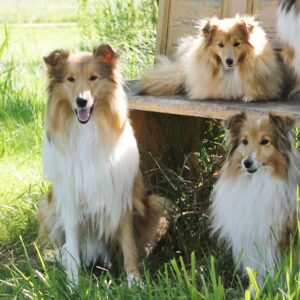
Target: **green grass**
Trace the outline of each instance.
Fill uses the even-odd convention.
[[[6,1],[2,0],[0,3],[0,18],[1,22],[6,23],[16,23],[57,22],[77,22],[77,12],[78,6],[76,0],[66,0],[62,1],[58,0],[53,0],[49,1],[45,0],[32,0],[28,1],[22,0],[12,0]]]
[[[42,57],[56,48],[66,48],[71,50],[88,49],[104,40],[113,40],[120,50],[123,60],[123,72],[127,78],[137,78],[153,61],[157,12],[156,1],[146,0],[82,1],[25,1],[12,1],[0,2],[0,19],[6,22],[41,22],[27,25],[8,24],[6,32],[4,25],[0,26],[0,299],[243,299],[299,299],[300,288],[299,283],[300,277],[298,261],[294,260],[291,253],[287,253],[274,279],[267,277],[262,288],[257,287],[256,275],[249,269],[251,288],[247,289],[243,278],[236,272],[229,252],[209,237],[207,210],[209,203],[209,193],[214,181],[212,174],[217,170],[224,155],[223,132],[218,122],[203,120],[194,128],[197,139],[197,155],[200,159],[200,168],[192,169],[189,157],[185,156],[186,149],[182,149],[180,141],[176,141],[176,136],[182,135],[186,127],[190,128],[194,123],[179,122],[175,129],[171,123],[166,123],[165,130],[173,133],[168,142],[164,162],[157,161],[157,165],[147,175],[148,190],[167,196],[177,205],[168,232],[150,256],[144,259],[141,266],[144,289],[139,286],[127,287],[119,252],[115,253],[113,270],[98,277],[92,276],[88,270],[81,270],[80,283],[77,288],[70,290],[61,266],[43,260],[44,254],[51,252],[51,247],[36,241],[38,229],[34,214],[38,200],[48,188],[42,178],[41,153],[46,95],[45,70]],[[68,22],[77,20],[78,24],[55,24],[55,22]],[[178,153],[174,157],[169,153]],[[80,8],[75,12],[75,6]]]

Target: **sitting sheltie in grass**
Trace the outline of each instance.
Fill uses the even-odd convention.
[[[242,270],[249,266],[258,273],[260,282],[262,277],[270,271],[271,275],[278,266],[280,256],[290,245],[290,238],[296,233],[297,223],[297,202],[296,190],[300,180],[300,160],[297,150],[294,145],[293,131],[294,121],[291,117],[272,114],[256,119],[241,113],[232,117],[224,123],[229,133],[229,151],[224,167],[212,193],[211,219],[212,233],[217,233],[220,240],[224,241],[232,250],[234,260]]]
[[[145,197],[142,175],[139,170],[140,159],[136,140],[128,116],[127,99],[122,87],[122,80],[117,68],[118,54],[110,45],[102,44],[91,53],[84,52],[73,54],[63,50],[56,50],[44,59],[47,66],[49,81],[49,95],[46,120],[46,136],[43,152],[44,173],[51,183],[52,187],[47,199],[41,201],[38,213],[42,231],[47,234],[49,238],[62,252],[62,261],[65,266],[69,281],[78,284],[78,266],[81,263],[92,266],[100,257],[105,264],[110,264],[110,247],[115,240],[119,242],[124,258],[124,264],[129,283],[134,279],[139,277],[137,245],[143,245],[154,237],[159,226],[160,218],[163,214],[163,198],[156,196]]]
[[[167,57],[161,57],[160,61],[153,70],[145,74],[141,81],[141,93],[153,95],[172,95],[185,92],[190,99],[223,99],[230,100],[241,99],[246,102],[260,100],[267,100],[279,97],[282,89],[282,72],[272,47],[268,40],[264,31],[252,17],[242,17],[236,16],[235,18],[219,19],[215,17],[201,22],[199,35],[186,37],[180,40],[175,58],[172,63]]]
[[[284,41],[284,47],[282,53],[283,59],[292,72],[295,77],[295,85],[293,89],[289,94],[289,98],[295,98],[300,99],[300,0],[281,0],[280,5],[278,11],[277,28],[279,37]]]

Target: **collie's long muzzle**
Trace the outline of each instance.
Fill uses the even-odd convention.
[[[94,107],[94,103],[90,104],[90,101],[80,97],[77,97],[76,100],[76,105],[75,112],[77,116],[78,120],[81,124],[85,124],[89,121]]]

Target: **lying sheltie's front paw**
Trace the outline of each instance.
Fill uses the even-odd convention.
[[[246,103],[247,103],[251,102],[255,100],[255,97],[251,96],[249,96],[245,95],[244,97],[243,95],[242,101]]]

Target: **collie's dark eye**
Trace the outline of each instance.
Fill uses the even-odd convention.
[[[235,47],[238,47],[240,44],[240,42],[236,42],[232,45]]]
[[[218,46],[222,48],[224,47],[224,44],[223,43],[219,43]]]
[[[91,75],[93,76],[90,76],[89,80],[93,81],[97,79],[98,77],[95,75]]]
[[[242,140],[242,144],[247,145],[248,144],[248,140],[245,138],[243,139]]]
[[[68,81],[73,82],[75,81],[75,78],[71,76],[67,78]]]
[[[264,140],[263,138],[260,142],[260,145],[267,145],[269,142],[269,140],[264,138]]]

